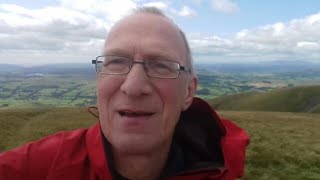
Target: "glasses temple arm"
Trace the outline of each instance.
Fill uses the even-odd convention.
[[[191,73],[191,69],[187,67],[181,66],[180,67],[181,72],[182,71]]]

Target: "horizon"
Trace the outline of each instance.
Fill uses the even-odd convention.
[[[311,1],[307,3],[298,0],[294,0],[289,3],[272,0],[265,2],[247,2],[243,0],[199,0],[177,1],[163,0],[159,1],[139,0],[85,0],[81,1],[71,0],[50,0],[31,2],[27,2],[20,0],[14,0],[9,3],[0,3],[0,64],[4,63],[31,66],[50,64],[71,63],[77,62],[86,63],[101,53],[103,46],[104,40],[113,24],[127,14],[133,8],[140,6],[152,6],[157,7],[163,11],[185,32],[191,48],[195,64],[238,63],[258,63],[270,61],[296,61],[305,62],[309,61],[320,62],[320,1]]]
[[[320,61],[316,61],[306,60],[302,61],[296,60],[270,60],[268,61],[259,61],[261,62],[255,61],[238,62],[240,61],[229,62],[220,61],[214,62],[195,62],[194,65],[195,67],[205,65],[260,65],[262,66],[268,64],[302,64],[306,65],[310,64],[315,65],[320,65]],[[3,66],[16,66],[26,68],[38,67],[45,66],[53,66],[58,65],[56,66],[71,65],[73,64],[78,65],[86,65],[89,67],[94,67],[94,65],[90,63],[92,62],[87,61],[89,62],[61,62],[53,63],[55,62],[40,64],[20,64],[8,63],[4,63],[0,62],[0,67]]]

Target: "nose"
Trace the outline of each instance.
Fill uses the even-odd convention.
[[[129,73],[127,74],[125,79],[120,88],[121,91],[126,94],[130,96],[138,96],[151,94],[152,90],[152,87],[150,83],[150,79],[145,72],[143,64],[138,63],[134,63]]]

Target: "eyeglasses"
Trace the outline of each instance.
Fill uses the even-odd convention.
[[[95,64],[96,72],[99,73],[111,75],[124,75],[129,73],[134,63],[140,64],[143,65],[146,74],[150,77],[165,79],[171,79],[178,78],[180,74],[181,70],[183,72],[191,73],[191,69],[180,65],[178,62],[166,60],[145,60],[141,62],[139,61],[135,61],[129,58],[120,56],[108,55],[104,55],[106,56],[99,56],[94,60],[92,60],[92,64]]]

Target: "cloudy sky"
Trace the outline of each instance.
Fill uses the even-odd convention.
[[[186,33],[192,49],[195,63],[210,62],[258,62],[278,60],[311,61],[320,62],[320,1],[314,0],[298,0],[282,1],[276,0],[260,1],[238,0],[168,0],[158,1],[136,0],[39,0],[35,1],[15,0],[6,1],[0,0],[0,64],[4,63],[26,65],[32,65],[54,63],[87,63],[101,53],[104,40],[113,24],[133,8],[140,6],[155,6],[161,9],[175,21]]]

